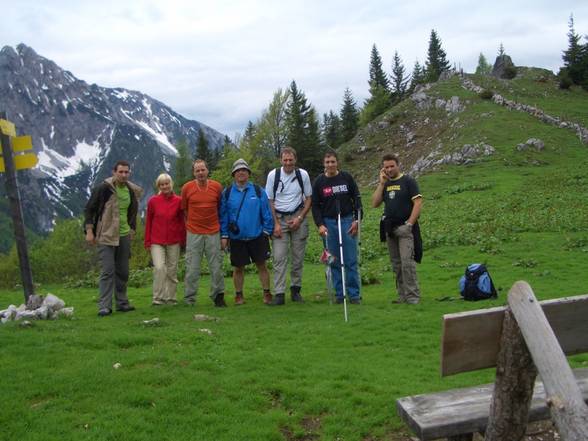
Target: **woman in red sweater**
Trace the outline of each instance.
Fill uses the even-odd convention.
[[[180,246],[185,246],[186,234],[184,219],[184,214],[181,208],[181,198],[173,192],[173,182],[171,177],[166,173],[159,175],[155,183],[160,192],[149,199],[147,207],[145,238],[144,243],[146,249],[150,250],[154,267],[153,272],[153,305],[176,304],[177,269],[180,251]]]

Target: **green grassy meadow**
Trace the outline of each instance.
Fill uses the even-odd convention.
[[[443,378],[439,375],[442,314],[503,305],[509,289],[516,280],[527,280],[540,300],[588,293],[588,150],[571,131],[545,125],[528,115],[512,112],[481,99],[450,81],[430,91],[446,98],[457,94],[469,103],[439,136],[446,148],[484,141],[495,147],[497,153],[475,164],[443,167],[419,178],[424,204],[421,220],[425,250],[424,261],[418,268],[423,303],[415,306],[393,304],[394,282],[384,247],[377,238],[379,211],[367,207],[362,232],[363,305],[349,305],[349,323],[344,323],[342,305],[329,305],[322,266],[317,261],[322,245],[314,229],[309,241],[303,291],[306,302],[273,309],[263,305],[257,275],[248,272],[245,289],[246,305],[236,308],[232,303],[232,280],[226,279],[229,308],[215,309],[208,298],[208,276],[204,277],[196,308],[179,306],[152,307],[150,286],[129,289],[129,296],[138,311],[98,319],[95,288],[68,288],[63,284],[42,285],[38,293],[53,292],[75,308],[74,318],[35,323],[27,329],[14,322],[0,326],[0,439],[5,440],[277,440],[399,440],[408,431],[395,413],[395,399],[404,396],[490,382],[494,375],[492,369]],[[499,292],[497,300],[469,303],[459,300],[457,283],[467,263],[486,262]],[[588,115],[587,97],[574,91],[569,101],[549,100],[551,111]],[[22,292],[14,289],[0,290],[0,308],[22,303]],[[546,150],[517,152],[515,146],[533,136],[544,140]],[[539,91],[546,83],[521,79],[525,84],[513,82],[511,88]],[[587,353],[569,358],[573,366],[588,366]],[[217,317],[218,321],[199,322],[192,319],[195,312]],[[367,184],[362,187],[365,206],[369,205],[371,190]],[[145,326],[142,321],[159,317],[160,326]],[[525,103],[524,94],[516,99]]]

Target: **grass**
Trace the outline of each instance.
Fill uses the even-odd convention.
[[[246,306],[217,310],[207,297],[208,280],[205,276],[197,307],[150,307],[150,288],[131,288],[130,296],[138,311],[99,319],[96,315],[96,289],[68,289],[61,285],[42,287],[41,292],[52,292],[76,308],[74,319],[36,323],[29,329],[12,323],[0,326],[2,397],[0,408],[1,439],[40,440],[339,440],[396,440],[407,430],[395,413],[394,399],[404,396],[490,382],[495,375],[491,369],[444,378],[439,377],[439,348],[442,314],[505,304],[506,293],[516,280],[528,280],[540,300],[588,293],[588,208],[587,149],[572,132],[548,126],[522,113],[508,111],[463,90],[455,80],[440,84],[427,93],[445,98],[457,95],[468,103],[464,111],[452,116],[435,109],[425,117],[443,119],[430,126],[410,127],[428,147],[441,142],[445,151],[485,141],[496,148],[496,154],[468,166],[446,166],[418,178],[425,201],[421,221],[426,254],[418,270],[423,300],[418,306],[393,305],[394,283],[386,252],[377,235],[380,210],[367,209],[362,229],[362,272],[364,284],[362,306],[350,308],[350,322],[344,324],[342,307],[328,304],[322,266],[316,263],[323,246],[313,230],[309,243],[304,278],[305,304],[270,309],[262,304],[260,286],[254,273],[246,275]],[[386,130],[365,132],[366,153],[352,155],[354,174],[362,184],[365,205],[369,205],[371,184],[376,179],[380,152],[397,144],[398,126],[416,115],[408,101],[382,117],[394,122]],[[498,300],[478,302],[436,301],[444,296],[458,298],[457,283],[467,263],[486,262],[499,292]],[[515,82],[497,84],[539,96],[546,83],[533,80],[524,84]],[[518,152],[515,146],[533,136],[545,141],[545,150]],[[0,291],[0,307],[23,301],[20,291]],[[569,109],[579,115],[588,115],[587,102],[571,99]],[[588,366],[588,354],[570,357],[572,366]],[[212,323],[191,320],[195,312],[220,318]],[[160,326],[144,326],[143,321],[158,316]],[[566,110],[557,101],[560,91],[555,90],[552,106]],[[227,278],[227,293],[232,293],[232,282]],[[530,103],[522,92],[517,101]]]

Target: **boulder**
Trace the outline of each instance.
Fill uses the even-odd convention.
[[[497,78],[502,79],[509,79],[514,77],[509,76],[509,70],[516,68],[509,55],[503,54],[505,55],[499,55],[496,59],[492,71],[491,75]]]

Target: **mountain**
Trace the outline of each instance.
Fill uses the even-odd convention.
[[[72,73],[61,68],[56,63],[39,55],[31,47],[21,44],[15,48],[6,45],[0,52],[0,95],[2,99],[1,111],[6,111],[8,119],[15,123],[18,134],[31,134],[35,151],[39,159],[39,165],[32,170],[19,172],[20,189],[27,226],[35,232],[46,232],[51,230],[57,217],[75,217],[81,213],[93,185],[111,174],[111,166],[119,159],[126,159],[131,163],[132,179],[147,191],[143,202],[153,193],[153,182],[159,173],[172,170],[177,152],[174,145],[184,137],[194,154],[199,130],[203,131],[212,149],[221,149],[225,135],[199,122],[185,118],[164,104],[140,92],[118,88],[106,88],[77,79]],[[6,211],[5,203],[0,203],[0,215]],[[4,195],[4,183],[0,182],[0,194]]]

